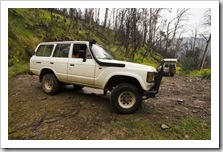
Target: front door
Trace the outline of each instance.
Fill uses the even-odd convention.
[[[92,57],[86,44],[73,44],[72,58],[69,58],[68,65],[68,81],[78,85],[78,84],[82,85],[93,86],[94,82],[95,68],[96,63],[94,59]],[[86,59],[86,60],[83,59],[84,55]]]

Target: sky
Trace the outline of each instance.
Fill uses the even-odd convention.
[[[209,30],[210,32],[210,29],[208,29],[203,26],[202,25],[203,21],[203,17],[204,13],[206,10],[206,8],[190,8],[188,11],[189,16],[187,21],[181,24],[185,24],[185,26],[184,27],[186,32],[181,35],[183,37],[191,37],[192,32],[190,32],[196,28],[198,29],[198,33],[202,34],[208,31]],[[172,12],[170,13],[168,13],[165,11],[164,10],[162,15],[165,15],[166,19],[169,21],[176,17],[176,12],[178,8],[172,8]],[[101,8],[100,16],[101,20],[101,25],[104,19],[105,9],[106,8]]]
[[[196,28],[198,29],[198,33],[202,33],[202,34],[208,31],[210,31],[210,29],[208,29],[202,25],[203,23],[203,17],[204,13],[206,10],[206,8],[190,8],[188,11],[189,17],[188,15],[188,19],[185,23],[184,21],[186,31],[189,31],[181,35],[184,37],[190,37],[192,32],[190,31]],[[178,9],[174,9],[173,8],[172,13],[168,14],[167,19],[170,20],[175,17],[176,11]]]

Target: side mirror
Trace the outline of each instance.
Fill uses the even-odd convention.
[[[89,46],[93,46],[91,45],[98,43],[94,40],[90,40],[89,42]]]

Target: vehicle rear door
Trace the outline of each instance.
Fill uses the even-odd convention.
[[[50,66],[54,71],[58,80],[65,82],[67,81],[67,77],[68,69],[67,71],[68,58],[69,52],[71,48],[71,43],[58,43],[60,44],[56,44],[56,47],[54,51],[53,55],[50,60]]]
[[[38,74],[39,74],[41,69],[45,67],[48,67],[49,65],[49,58],[51,55],[52,51],[54,47],[54,44],[40,44],[37,49],[33,57],[31,58],[30,63],[30,70],[35,73]]]

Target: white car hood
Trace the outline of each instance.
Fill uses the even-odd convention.
[[[139,69],[148,71],[153,72],[157,72],[155,68],[154,67],[141,64],[129,62],[122,61],[116,60],[98,59],[102,62],[109,63],[114,63],[125,64],[125,68],[132,69]]]

